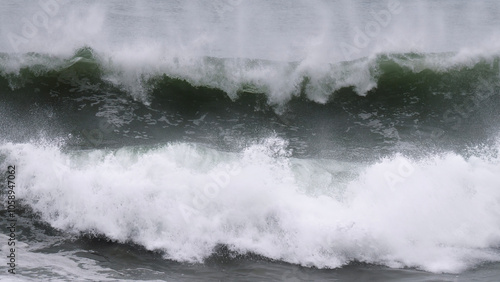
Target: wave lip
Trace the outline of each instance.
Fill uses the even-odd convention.
[[[13,90],[36,80],[49,80],[56,78],[56,84],[62,83],[80,87],[90,83],[103,87],[107,85],[125,91],[136,99],[146,102],[150,101],[153,93],[163,91],[157,86],[185,81],[194,88],[203,87],[222,90],[233,100],[237,99],[241,93],[265,93],[270,105],[283,105],[295,97],[301,96],[309,100],[323,104],[333,100],[340,94],[342,89],[351,89],[356,93],[363,96],[376,93],[381,89],[395,91],[400,88],[399,95],[405,95],[400,91],[425,91],[429,94],[445,95],[450,92],[456,95],[462,91],[468,91],[480,84],[486,82],[496,87],[499,83],[500,71],[498,54],[473,54],[469,56],[459,53],[430,53],[426,54],[410,53],[397,53],[381,54],[348,62],[311,65],[305,61],[291,62],[281,62],[265,60],[205,57],[171,57],[153,52],[154,57],[140,62],[125,54],[109,55],[96,51],[88,46],[77,50],[73,56],[66,58],[34,53],[22,55],[13,55],[3,54],[0,58],[0,73],[6,84]]]
[[[110,151],[96,150],[76,152],[62,152],[57,147],[28,144],[5,144],[0,148],[5,161],[20,165],[18,193],[24,204],[29,206],[53,227],[74,234],[103,235],[112,240],[139,244],[150,250],[162,250],[166,258],[178,261],[200,262],[209,257],[221,244],[238,253],[252,253],[287,262],[322,268],[337,268],[353,261],[358,261],[395,267],[410,267],[433,272],[458,273],[482,263],[500,261],[500,192],[497,188],[499,160],[488,156],[464,158],[454,154],[431,157],[418,161],[399,155],[371,164],[355,164],[355,175],[344,174],[354,166],[330,160],[303,160],[291,158],[282,139],[271,138],[250,146],[240,153],[224,153],[197,145],[179,143],[152,149],[126,148]],[[43,165],[35,160],[47,160]]]

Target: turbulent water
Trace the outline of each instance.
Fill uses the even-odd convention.
[[[2,168],[2,226],[9,226],[8,190],[15,190],[16,220],[16,275],[8,274],[9,230],[1,233],[2,279],[105,280],[157,280],[303,281],[339,279],[350,281],[437,281],[495,281],[500,274],[500,4],[496,1],[280,1],[219,0],[215,1],[5,1],[0,4],[0,160]],[[15,188],[9,188],[9,167],[15,166]]]

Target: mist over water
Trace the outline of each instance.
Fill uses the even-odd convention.
[[[183,274],[208,266],[206,278],[221,279],[219,266],[239,277],[245,273],[234,264],[257,266],[263,272],[276,274],[276,280],[301,277],[302,271],[280,273],[296,264],[306,268],[306,280],[329,279],[344,270],[351,279],[360,271],[367,271],[382,282],[393,269],[401,269],[393,280],[412,279],[424,273],[451,273],[484,280],[474,270],[497,273],[500,260],[500,146],[500,1],[414,1],[226,0],[110,1],[24,0],[0,2],[0,164],[18,166],[16,193],[23,227],[18,247],[24,256],[25,278],[63,279],[189,279]],[[2,258],[8,251],[2,234]],[[61,267],[43,261],[54,258]],[[181,269],[178,277],[171,272],[174,267]]]
[[[2,40],[0,49],[5,52],[45,52],[59,54],[70,54],[77,48],[87,45],[101,52],[108,52],[119,58],[120,50],[126,58],[126,51],[135,53],[128,59],[138,62],[159,54],[168,57],[194,57],[211,56],[215,57],[265,59],[279,61],[308,61],[312,63],[331,63],[344,60],[340,43],[350,44],[360,49],[353,59],[368,56],[378,52],[455,52],[465,50],[494,50],[498,46],[499,4],[494,1],[346,1],[251,1],[233,0],[211,1],[126,1],[73,1],[60,1],[34,1],[3,2],[2,32],[9,40]],[[366,46],[359,46],[354,42],[361,33],[368,37]],[[20,36],[28,40],[10,40],[16,37],[8,34]],[[11,41],[20,43],[12,46]]]

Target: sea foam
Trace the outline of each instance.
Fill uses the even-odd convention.
[[[17,196],[51,226],[71,234],[101,235],[118,242],[132,242],[163,253],[165,258],[178,261],[201,262],[215,252],[218,246],[223,245],[238,253],[252,253],[287,262],[322,268],[337,268],[353,261],[358,261],[396,267],[411,267],[434,272],[460,272],[484,262],[500,261],[500,190],[499,161],[497,157],[485,154],[466,158],[452,153],[424,157],[418,160],[396,154],[373,163],[350,164],[334,160],[295,159],[291,157],[284,141],[275,136],[255,143],[236,153],[222,152],[196,144],[178,143],[152,148],[131,147],[114,150],[65,151],[56,146],[28,144],[4,144],[0,148],[4,164],[16,164],[18,172]],[[342,177],[347,170],[349,177]]]

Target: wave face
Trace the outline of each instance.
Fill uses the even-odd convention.
[[[192,94],[208,100],[222,97],[237,101],[244,94],[263,94],[270,106],[280,107],[295,99],[300,98],[321,104],[328,103],[340,98],[341,93],[349,92],[362,96],[385,96],[380,98],[387,99],[391,96],[417,96],[411,99],[424,99],[428,96],[444,96],[443,94],[476,94],[467,92],[484,92],[498,88],[500,71],[498,54],[464,55],[460,53],[386,53],[353,61],[327,64],[315,70],[305,69],[297,62],[283,62],[255,59],[234,59],[210,57],[193,58],[189,61],[179,61],[171,62],[160,57],[156,58],[158,66],[147,61],[131,66],[125,65],[121,62],[115,62],[105,53],[99,53],[88,46],[76,50],[72,56],[59,57],[46,54],[32,53],[21,55],[2,54],[1,58],[1,88],[13,90],[36,86],[44,82],[47,88],[53,89],[64,86],[66,91],[82,93],[92,91],[92,87],[125,92],[135,99],[149,104],[176,90],[183,90],[187,93],[182,96]],[[460,99],[459,95],[447,98]],[[181,94],[176,94],[180,97],[167,97],[182,99]]]
[[[44,134],[64,138],[74,146],[89,147],[117,146],[182,140],[213,144],[228,149],[240,148],[249,140],[275,133],[290,141],[296,155],[308,156],[323,155],[334,157],[364,156],[373,150],[378,155],[392,152],[395,146],[404,151],[415,151],[415,146],[438,149],[466,150],[471,144],[494,143],[500,117],[497,106],[500,101],[499,56],[477,56],[462,58],[460,54],[389,54],[331,65],[319,78],[301,70],[297,63],[281,63],[261,60],[239,59],[200,58],[200,63],[182,67],[184,73],[168,71],[169,66],[155,70],[146,63],[134,69],[139,72],[133,76],[126,67],[113,63],[89,47],[79,49],[72,57],[64,58],[40,54],[2,55],[0,86],[4,94],[2,98],[8,105],[4,119],[12,119],[16,112],[31,111],[37,124],[35,128],[28,126],[26,131],[18,130],[16,136],[8,126],[3,129],[8,140],[26,141],[43,128]],[[279,71],[279,75],[264,79],[241,81],[241,77],[258,76],[267,77],[270,71]],[[279,90],[280,98],[275,97],[272,90],[275,82],[288,86]],[[26,124],[35,123],[24,116],[15,116]],[[359,84],[369,86],[365,92],[359,93]],[[240,73],[240,78],[234,78],[233,73]],[[377,140],[377,146],[373,147],[373,140]]]
[[[70,273],[79,261],[98,270],[98,259],[72,254],[80,250],[74,238],[100,238],[160,253],[165,259],[183,262],[205,262],[223,249],[230,258],[246,255],[318,268],[339,268],[356,262],[437,272],[459,273],[486,264],[500,262],[500,192],[499,188],[500,84],[500,1],[484,0],[467,3],[454,1],[367,1],[195,0],[109,1],[1,1],[0,7],[0,165],[19,167],[16,190],[22,218],[27,225],[25,250],[39,261],[38,252],[64,251],[62,260]],[[30,262],[34,274],[40,271]],[[80,267],[76,273],[88,272]]]

